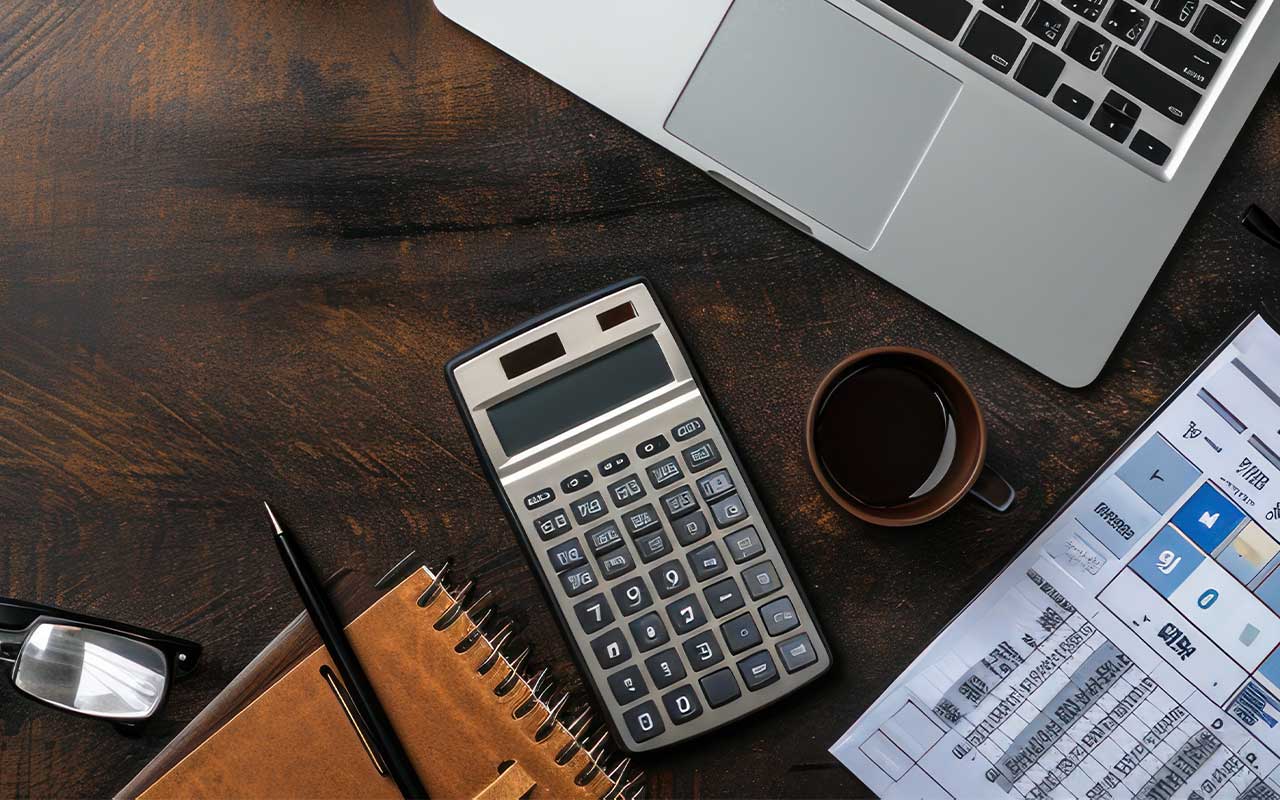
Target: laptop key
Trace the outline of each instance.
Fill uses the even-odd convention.
[[[1200,88],[1206,87],[1216,73],[1221,63],[1220,58],[1167,26],[1158,25],[1142,48],[1145,53],[1158,63]]]
[[[910,18],[935,34],[950,41],[955,39],[972,10],[972,4],[966,0],[884,0],[885,4],[892,9]]]
[[[1086,119],[1094,104],[1093,100],[1066,84],[1062,84],[1054,95],[1053,102],[1058,106],[1077,118],[1082,120]]]
[[[1137,104],[1114,91],[1110,91],[1090,123],[1093,127],[1119,143],[1127,140],[1141,113],[1141,109]]]
[[[1063,5],[1069,10],[1091,21],[1096,21],[1100,16],[1103,9],[1109,0],[1063,0]]]
[[[1164,18],[1180,26],[1185,27],[1195,14],[1200,4],[1200,0],[1152,0],[1152,10]]]
[[[1242,24],[1214,7],[1208,6],[1192,28],[1192,34],[1220,52],[1226,52],[1234,41],[1240,30]]]
[[[1256,4],[1256,0],[1224,0],[1223,5],[1241,17],[1246,17],[1253,9]]]
[[[1139,130],[1130,145],[1130,149],[1137,153],[1158,166],[1162,166],[1167,162],[1172,150],[1166,145],[1144,130]]]
[[[1030,0],[984,0],[983,5],[1011,21],[1016,23],[1024,12]]]
[[[1039,0],[1024,24],[1024,28],[1052,46],[1056,46],[1061,40],[1066,31],[1070,18],[1047,0]]]
[[[1107,37],[1088,26],[1078,22],[1073,29],[1063,49],[1066,54],[1081,64],[1092,70],[1098,70],[1111,47],[1111,42]]]
[[[1017,59],[1026,41],[1025,37],[1016,30],[988,14],[980,12],[961,43],[961,47],[987,65],[1002,73],[1008,73]]]
[[[1056,84],[1064,69],[1066,62],[1060,56],[1037,44],[1033,44],[1016,73],[1015,80],[1042,97],[1047,97]]]
[[[1132,45],[1140,41],[1151,19],[1130,3],[1119,0],[1109,13],[1103,25],[1104,29],[1111,33],[1125,42]]]
[[[1201,95],[1172,76],[1128,50],[1120,47],[1115,54],[1105,72],[1105,77],[1123,91],[1179,124],[1186,124],[1199,102]]]

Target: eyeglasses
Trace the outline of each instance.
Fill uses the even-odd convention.
[[[131,626],[12,599],[0,598],[0,661],[14,663],[10,676],[15,689],[33,700],[64,711],[110,721],[127,728],[138,726],[155,715],[162,707],[173,679],[187,676],[194,668],[201,652],[200,644]]]

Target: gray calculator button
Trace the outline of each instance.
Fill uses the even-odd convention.
[[[656,488],[662,488],[682,478],[683,473],[675,457],[669,457],[646,468],[651,484]]]
[[[758,599],[778,590],[781,586],[778,576],[771,561],[766,561],[759,564],[749,567],[742,572],[742,579],[749,593],[753,599]]]
[[[677,725],[683,724],[701,715],[702,707],[696,693],[691,685],[685,685],[665,694],[662,698],[664,706],[671,721]]]
[[[548,551],[548,555],[556,572],[561,572],[567,569],[586,563],[586,557],[579,540],[575,538],[557,545]]]
[[[615,628],[592,641],[590,646],[602,668],[609,669],[623,663],[631,657],[631,651],[620,629]]]
[[[687,558],[695,578],[699,581],[703,581],[720,574],[726,570],[727,566],[715,542],[709,543],[689,553]]]
[[[1117,475],[1159,513],[1164,514],[1176,501],[1200,476],[1200,470],[1175,450],[1164,438],[1157,434],[1149,440],[1120,467]]]
[[[649,458],[665,450],[669,447],[669,443],[664,436],[658,435],[642,442],[637,446],[636,451],[637,455],[641,458]]]
[[[750,656],[738,662],[738,669],[748,689],[754,691],[774,682],[780,677],[772,657],[766,649]]]
[[[762,639],[758,628],[751,614],[747,612],[721,625],[721,631],[727,646],[731,653],[738,654],[761,643]]]
[[[671,552],[671,544],[665,532],[659,530],[646,534],[636,537],[635,545],[641,561],[645,563],[649,563]]]
[[[806,634],[800,634],[777,645],[777,649],[787,673],[792,673],[816,662],[818,657],[809,638]]]
[[[701,678],[700,685],[709,705],[713,708],[722,706],[741,696],[741,691],[731,669],[726,667]]]
[[[623,713],[623,717],[629,733],[638,744],[659,736],[664,732],[665,728],[655,704],[651,701],[647,701]]]
[[[717,527],[723,528],[746,518],[747,512],[739,495],[735,493],[712,504],[711,509]]]
[[[575,596],[595,587],[597,583],[596,576],[589,565],[584,565],[563,573],[559,576],[565,591],[570,597]]]
[[[645,664],[651,678],[656,688],[660,690],[686,677],[686,671],[678,654],[674,648],[670,648],[646,659]]]
[[[698,508],[699,504],[692,490],[687,485],[662,496],[659,501],[669,519],[674,519]]]
[[[705,624],[707,619],[695,595],[691,594],[666,606],[666,612],[676,633],[682,635],[698,628]]]
[[[598,464],[597,469],[601,475],[607,477],[627,468],[630,464],[629,457],[624,453],[619,453],[603,461]]]
[[[638,667],[631,665],[609,676],[607,681],[612,693],[618,704],[624,706],[643,697],[648,694],[648,688]]]
[[[589,634],[594,633],[610,624],[614,621],[614,615],[604,594],[600,593],[578,603],[574,607],[575,614],[585,633]]]
[[[697,472],[718,463],[721,458],[719,451],[711,440],[706,440],[683,450],[682,455],[686,465],[691,472]]]
[[[680,562],[674,560],[665,563],[650,571],[649,576],[660,598],[667,598],[688,588],[689,582],[686,574]]]
[[[674,439],[679,442],[685,441],[704,432],[706,428],[705,424],[699,416],[678,424],[671,432]]]
[[[571,524],[567,515],[563,509],[558,509],[534,520],[534,527],[542,541],[548,541],[571,529]]]
[[[603,498],[599,492],[594,492],[573,502],[571,507],[575,518],[579,524],[584,524],[597,519],[608,512]]]
[[[630,553],[625,547],[606,555],[599,557],[598,561],[603,579],[608,580],[624,575],[634,569],[635,563]]]
[[[747,526],[726,536],[723,540],[731,558],[736,563],[743,563],[763,553],[765,549],[760,537],[754,526]]]
[[[593,477],[590,471],[584,470],[567,477],[561,481],[561,489],[566,495],[571,494],[587,487],[593,482]]]
[[[660,616],[655,612],[650,612],[628,623],[633,637],[641,653],[667,643],[670,637]]]
[[[637,577],[613,587],[612,592],[615,601],[624,616],[635,613],[651,605],[652,599],[642,578]]]
[[[531,493],[525,497],[523,502],[527,510],[534,510],[546,505],[555,499],[555,493],[549,486]]]
[[[744,606],[745,602],[739,589],[734,579],[729,577],[703,590],[704,596],[713,615],[718,618],[723,616]]]
[[[652,504],[646,504],[633,510],[625,512],[622,515],[624,525],[630,535],[634,537],[660,526],[661,522],[655,509]]]
[[[708,630],[685,641],[683,647],[687,658],[695,671],[701,671],[723,660],[723,654],[712,631]]]
[[[673,520],[671,524],[677,539],[682,545],[687,546],[692,544],[705,537],[710,531],[705,515],[701,511],[696,511],[691,514],[687,514],[679,519]]]
[[[587,532],[586,536],[593,553],[599,555],[606,553],[620,546],[623,542],[622,535],[616,524],[612,522],[607,522]]]
[[[721,469],[697,479],[699,491],[704,499],[708,501],[725,494],[733,489],[735,485],[727,470]]]
[[[761,607],[759,612],[768,633],[774,637],[799,626],[799,620],[791,600],[787,596],[773,601]]]
[[[612,484],[607,487],[615,505],[620,508],[630,504],[645,496],[646,492],[637,474],[632,474]]]

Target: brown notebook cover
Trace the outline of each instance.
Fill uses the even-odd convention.
[[[597,798],[617,796],[618,788],[580,747],[563,766],[555,759],[575,738],[558,722],[541,742],[535,737],[550,715],[545,705],[535,700],[527,681],[515,675],[514,688],[500,697],[494,691],[514,670],[502,655],[483,676],[476,670],[494,651],[484,635],[462,654],[454,649],[476,626],[464,612],[440,631],[434,626],[456,603],[443,587],[422,607],[417,601],[435,578],[426,568],[413,573],[347,626],[348,636],[431,798],[483,798],[487,800],[515,800],[520,797]],[[400,797],[391,778],[381,774],[334,686],[342,687],[325,649],[319,646],[158,778],[141,775],[120,794],[150,800],[168,798],[309,797]],[[576,783],[579,775],[590,776],[583,786]],[[290,636],[288,628],[272,648]]]

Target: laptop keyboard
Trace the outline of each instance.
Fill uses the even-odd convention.
[[[1241,45],[1241,32],[1270,0],[975,0],[863,0],[868,6],[886,8],[890,16],[934,43],[939,38],[949,43],[952,54],[970,63],[977,62],[990,77],[1131,163],[1165,181],[1172,176],[1173,154],[1188,143],[1193,119],[1216,84],[1227,78],[1223,65]]]

